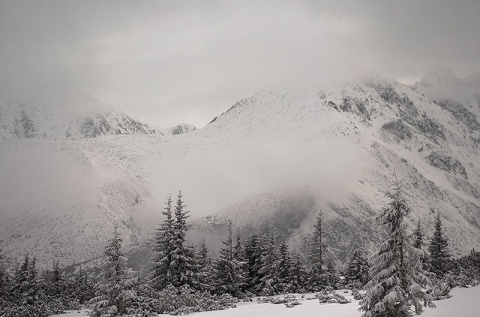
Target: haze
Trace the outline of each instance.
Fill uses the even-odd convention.
[[[52,95],[73,91],[86,92],[154,126],[167,127],[184,121],[201,127],[237,101],[263,89],[284,85],[314,84],[351,75],[356,72],[366,70],[409,83],[416,82],[428,69],[447,65],[462,77],[480,69],[480,44],[478,40],[480,3],[476,1],[260,1],[7,1],[0,2],[0,94],[10,99],[31,95]]]

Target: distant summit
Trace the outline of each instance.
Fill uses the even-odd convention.
[[[448,86],[455,85],[459,84],[461,80],[454,72],[454,71],[449,68],[437,68],[426,73],[423,77],[418,84],[422,86],[439,86],[437,85]]]
[[[180,123],[174,127],[168,128],[163,130],[164,134],[167,135],[176,135],[188,133],[194,131],[198,129],[193,125],[185,123]]]
[[[160,132],[118,110],[106,105],[90,95],[80,93],[52,100],[40,100],[35,97],[31,97],[24,101],[12,101],[6,98],[0,100],[0,139],[27,138],[54,139],[68,139],[91,138],[108,135],[135,134],[155,134]]]
[[[439,68],[427,72],[423,78],[419,82],[415,83],[414,88],[416,91],[423,94],[434,101],[438,101],[446,99],[456,100],[462,102],[475,102],[480,99],[480,72],[473,73],[465,78],[459,78],[450,68]]]

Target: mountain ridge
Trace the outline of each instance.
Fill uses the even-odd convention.
[[[160,211],[167,196],[182,189],[198,228],[190,233],[193,241],[208,233],[208,240],[219,241],[226,221],[250,214],[242,223],[242,230],[253,229],[280,214],[284,221],[279,239],[285,239],[292,247],[301,248],[301,236],[309,232],[309,226],[320,209],[325,213],[330,256],[344,259],[354,247],[368,249],[379,239],[371,220],[373,214],[386,202],[381,193],[389,188],[394,171],[405,183],[405,192],[415,212],[406,222],[411,228],[419,220],[429,229],[431,216],[440,211],[455,254],[466,252],[479,243],[480,163],[475,159],[479,153],[476,135],[465,121],[419,93],[396,81],[377,77],[315,89],[284,91],[262,91],[237,103],[203,128],[172,137],[155,134],[112,135],[95,138],[53,140],[33,139],[11,140],[1,143],[0,170],[5,173],[13,167],[39,165],[30,172],[55,170],[50,162],[52,158],[65,164],[65,170],[75,174],[73,186],[70,180],[46,175],[48,187],[60,192],[65,198],[61,204],[55,200],[55,193],[46,193],[35,201],[13,200],[8,191],[0,194],[17,218],[1,233],[2,247],[8,255],[18,258],[39,248],[41,261],[55,256],[65,263],[75,263],[99,255],[113,225],[117,224],[124,235],[127,249],[134,250],[147,241],[162,219]],[[288,228],[288,220],[295,215],[278,206],[291,206],[292,210],[302,210],[296,227]],[[16,188],[35,194],[37,187],[26,190],[29,177],[21,176]],[[46,156],[42,165],[36,162],[37,150]],[[30,158],[21,166],[19,157]],[[15,184],[16,174],[7,178]],[[35,223],[42,224],[43,229],[36,228]],[[23,151],[35,151],[25,156]]]

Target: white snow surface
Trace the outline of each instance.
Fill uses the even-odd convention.
[[[319,304],[318,300],[307,300],[303,299],[298,295],[301,304],[292,308],[287,308],[282,304],[258,304],[255,302],[239,303],[236,308],[226,310],[218,311],[194,313],[189,316],[208,317],[263,317],[267,316],[278,317],[284,316],[293,317],[297,316],[306,317],[360,317],[362,313],[358,311],[358,301],[352,299],[352,295],[339,291],[337,292],[352,300],[350,304]],[[456,288],[451,291],[453,297],[445,300],[435,302],[436,308],[427,308],[421,316],[426,317],[450,317],[454,316],[469,317],[478,317],[480,313],[480,301],[476,300],[480,297],[480,285],[472,288]],[[66,312],[66,314],[54,315],[54,317],[72,317],[87,316],[87,310]],[[304,297],[314,297],[310,293]],[[161,316],[170,316],[168,315],[158,315]]]

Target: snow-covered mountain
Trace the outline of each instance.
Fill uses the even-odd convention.
[[[177,135],[191,132],[196,130],[197,128],[193,125],[185,123],[181,123],[173,127],[171,127],[163,130],[163,133],[169,135]]]
[[[96,138],[31,139],[9,138],[0,144],[0,159],[2,215],[1,247],[11,256],[19,257],[27,252],[34,253],[42,262],[55,257],[65,264],[76,263],[100,256],[114,224],[118,224],[128,246],[133,250],[150,237],[154,227],[161,222],[160,212],[167,197],[182,190],[196,227],[190,234],[195,238],[204,236],[213,244],[223,232],[223,226],[230,219],[245,232],[264,228],[270,222],[278,227],[279,239],[285,239],[293,246],[302,247],[302,236],[310,232],[316,216],[321,209],[325,219],[326,241],[332,254],[344,259],[353,248],[369,248],[379,235],[372,222],[373,215],[386,203],[383,193],[392,182],[394,171],[404,182],[405,193],[413,209],[407,223],[411,226],[421,219],[428,233],[437,212],[441,214],[454,254],[466,252],[480,243],[480,168],[479,154],[480,131],[471,128],[469,121],[462,120],[455,110],[445,108],[405,85],[389,79],[374,77],[363,80],[305,90],[262,91],[237,103],[203,128],[179,135],[140,134],[107,136]],[[479,119],[477,113],[472,111],[474,121]]]
[[[127,115],[104,104],[91,96],[79,93],[51,101],[42,100],[32,97],[22,101],[12,101],[6,98],[0,99],[0,139],[5,140],[15,138],[60,139],[67,139],[89,138],[106,135],[133,134],[145,134],[162,133],[153,129],[147,125]]]

